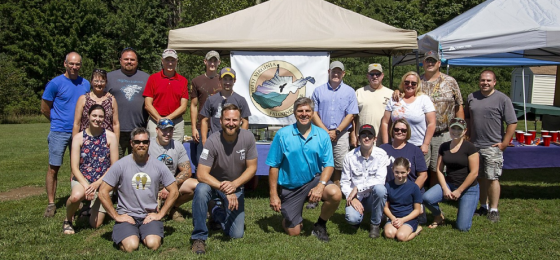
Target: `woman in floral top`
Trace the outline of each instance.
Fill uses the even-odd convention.
[[[99,227],[103,222],[105,215],[105,211],[97,198],[97,191],[102,181],[103,177],[111,165],[118,160],[118,141],[114,133],[102,127],[105,116],[105,111],[102,105],[93,104],[88,112],[89,127],[74,135],[71,150],[71,168],[73,175],[71,183],[72,190],[66,204],[67,212],[63,227],[63,234],[74,234],[73,223],[74,215],[79,206],[80,202],[84,200],[91,201],[91,215],[89,221],[90,225],[95,228]]]

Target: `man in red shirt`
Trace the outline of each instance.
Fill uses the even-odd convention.
[[[159,120],[163,118],[171,119],[174,123],[173,139],[182,142],[184,137],[184,122],[182,115],[186,112],[188,100],[188,83],[187,79],[176,72],[178,60],[177,52],[172,49],[167,49],[163,51],[162,60],[162,71],[152,74],[147,81],[143,95],[145,98],[145,108],[150,116],[148,121],[147,128],[152,137],[156,137],[156,125]]]

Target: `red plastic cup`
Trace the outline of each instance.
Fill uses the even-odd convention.
[[[550,135],[548,130],[541,130],[541,137],[544,137],[546,135]]]
[[[558,136],[559,132],[557,131],[550,131],[551,138],[551,142],[556,142],[558,140]]]
[[[528,133],[526,134],[524,134],[524,140],[526,145],[531,145],[532,143],[532,134]]]
[[[536,130],[528,130],[528,133],[532,134],[532,140],[535,140],[536,138]]]
[[[516,131],[516,139],[519,144],[523,144],[524,142],[524,134],[526,134],[522,131]]]
[[[543,137],[542,135],[544,146],[550,146],[551,138],[551,136],[549,135],[544,135]]]

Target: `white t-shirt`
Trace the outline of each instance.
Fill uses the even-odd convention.
[[[425,134],[427,129],[426,118],[425,114],[429,112],[434,112],[435,108],[430,98],[426,95],[421,95],[416,97],[415,101],[409,104],[408,104],[401,99],[397,102],[393,101],[392,99],[388,102],[385,110],[391,112],[391,118],[393,122],[404,117],[410,125],[411,131],[411,139],[408,141],[416,146],[421,146],[424,140]]]

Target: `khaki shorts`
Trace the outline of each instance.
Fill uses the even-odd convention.
[[[345,130],[340,135],[337,141],[336,142],[332,142],[333,152],[334,166],[335,170],[342,170],[343,166],[343,162],[347,152],[349,151],[349,132]]]
[[[431,140],[428,153],[425,157],[426,159],[426,164],[429,170],[436,172],[437,166],[437,161],[439,153],[439,147],[440,147],[442,143],[446,142],[451,141],[451,138],[449,132],[446,132],[439,135],[434,135]]]
[[[90,203],[90,207],[92,211],[97,211],[102,213],[106,213],[106,211],[98,198],[98,192],[95,192],[94,198]],[[71,188],[72,188],[77,185],[82,185],[74,178],[72,178],[71,183]],[[112,191],[109,193],[111,197],[113,193]],[[88,200],[84,200],[84,204],[86,204]]]
[[[497,180],[501,177],[502,173],[503,161],[503,152],[497,147],[489,147],[485,148],[479,149],[480,157],[479,177],[481,178],[483,177],[489,180]]]

